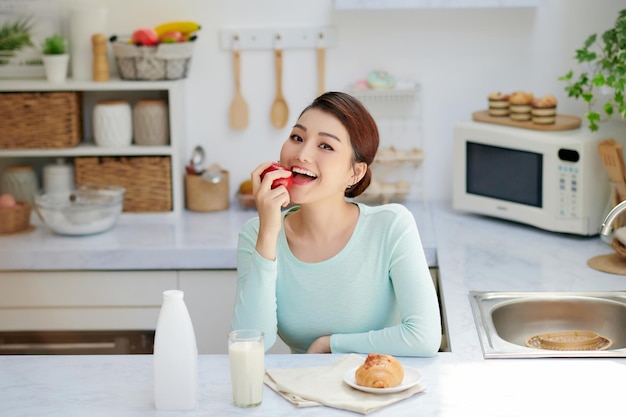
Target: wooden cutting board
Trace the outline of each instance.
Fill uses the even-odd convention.
[[[616,275],[626,275],[626,258],[625,258],[614,252],[609,254],[595,256],[587,261],[587,265],[591,268],[599,271],[604,272],[610,273]]]
[[[508,117],[498,117],[490,116],[487,110],[472,113],[473,120],[477,121],[529,129],[535,130],[552,131],[556,131],[576,129],[581,126],[581,118],[576,116],[569,115],[557,114],[555,123],[547,125],[536,124],[531,121],[518,121],[512,120]]]

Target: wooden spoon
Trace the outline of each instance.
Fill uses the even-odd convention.
[[[248,105],[241,92],[240,71],[240,49],[233,49],[233,56],[234,76],[235,84],[235,94],[229,108],[229,119],[230,127],[234,129],[241,130],[247,128],[248,124],[249,114]]]
[[[282,128],[286,125],[289,115],[289,111],[287,103],[283,95],[282,90],[282,49],[275,49],[276,85],[277,90],[275,99],[272,105],[271,110],[270,117],[272,125],[277,128]]]

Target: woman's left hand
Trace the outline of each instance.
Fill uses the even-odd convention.
[[[330,336],[322,336],[315,340],[310,346],[307,351],[307,353],[312,354],[331,353],[330,344]]]

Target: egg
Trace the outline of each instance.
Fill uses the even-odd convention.
[[[0,208],[11,208],[15,206],[16,202],[14,198],[11,194],[6,193],[1,195],[0,196]]]

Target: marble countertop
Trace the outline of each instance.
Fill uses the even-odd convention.
[[[185,212],[178,216],[171,216],[123,213],[114,228],[100,234],[85,236],[64,236],[54,234],[34,215],[31,222],[34,227],[30,231],[0,237],[0,270],[143,270],[166,269],[172,270],[195,269],[235,269],[238,232],[245,221],[257,215],[257,211],[240,209],[235,206],[228,210],[209,213]],[[409,204],[416,217],[430,265],[436,265],[436,254],[430,207],[419,203]]]
[[[621,381],[626,379],[626,359],[605,358],[583,359],[484,359],[469,303],[469,291],[610,291],[626,289],[626,276],[614,275],[593,270],[586,265],[588,258],[613,251],[598,238],[557,234],[510,222],[456,212],[446,203],[425,206],[421,204],[409,206],[416,216],[429,262],[439,267],[441,295],[448,329],[451,352],[441,352],[434,358],[402,358],[402,362],[423,372],[426,392],[375,413],[380,416],[440,415],[445,416],[481,416],[580,415],[584,412],[595,415],[623,413]],[[126,217],[110,233],[84,238],[56,237],[40,227],[29,234],[0,239],[0,269],[109,269],[135,267],[183,269],[234,268],[237,231],[243,221],[256,214],[234,210],[215,214],[188,213],[182,218],[156,224],[151,218],[134,221]],[[97,357],[0,357],[0,416],[56,416],[103,415],[142,416],[158,414],[152,405],[151,357],[138,355]],[[227,357],[218,355],[200,355],[201,398],[198,410],[176,415],[203,416],[232,415],[313,416],[355,415],[351,412],[329,409],[297,409],[266,388],[263,406],[252,410],[239,410],[231,405]],[[267,365],[273,367],[315,366],[330,363],[336,355],[267,355]]]
[[[199,355],[199,400],[195,410],[176,412],[161,412],[154,408],[152,377],[152,357],[148,355],[106,356],[0,356],[0,415],[7,417],[110,417],[185,416],[190,417],[259,416],[286,417],[303,416],[355,416],[361,414],[327,407],[296,408],[269,388],[264,386],[263,402],[258,408],[242,409],[232,406],[228,355]],[[441,354],[434,358],[399,358],[403,365],[418,369],[423,375],[421,382],[426,391],[376,411],[372,415],[383,417],[443,416],[484,417],[574,416],[623,415],[622,386],[626,370],[623,362],[589,360],[521,360],[463,361],[450,354]],[[337,360],[340,355],[266,355],[266,368],[287,368],[329,365]]]

